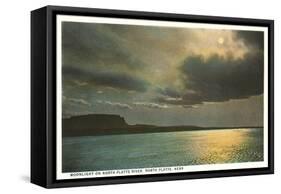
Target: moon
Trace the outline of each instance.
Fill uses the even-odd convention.
[[[218,42],[221,46],[224,42],[224,38],[220,37],[218,40]]]

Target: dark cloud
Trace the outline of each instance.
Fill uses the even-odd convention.
[[[115,68],[120,68],[125,67],[131,69],[139,69],[143,67],[144,63],[138,58],[134,56],[126,46],[127,43],[123,37],[122,39],[122,25],[104,24],[74,23],[76,22],[63,22],[62,27],[62,49],[63,47],[62,57],[63,65],[78,65],[85,66],[89,65],[102,66],[115,66]],[[114,30],[115,28],[118,29],[116,33]],[[124,25],[124,30],[128,29]]]
[[[264,44],[264,32],[256,31],[237,31],[236,36],[237,39],[241,39],[245,44],[248,47],[250,47],[250,49],[256,49],[263,50]]]
[[[174,98],[179,98],[181,95],[181,93],[173,88],[166,87],[164,88],[157,88],[156,91],[157,92],[165,96],[168,96]]]
[[[184,75],[184,80],[183,80],[186,90],[182,93],[181,100],[173,101],[166,100],[166,98],[161,98],[157,101],[173,104],[188,105],[202,104],[204,102],[221,102],[233,99],[240,99],[261,94],[263,93],[263,53],[258,52],[254,53],[247,53],[243,59],[224,58],[214,55],[206,60],[201,56],[188,57],[180,69]]]
[[[87,71],[80,68],[68,66],[64,66],[62,70],[64,77],[64,81],[71,80],[77,80],[81,83],[86,83],[92,85],[90,84],[97,86],[105,86],[120,89],[134,91],[142,92],[146,91],[148,84],[147,82],[139,78],[123,73],[116,72],[102,71]]]

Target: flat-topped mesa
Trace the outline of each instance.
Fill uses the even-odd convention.
[[[63,135],[69,136],[76,135],[95,134],[99,131],[101,132],[104,130],[109,129],[113,129],[126,128],[129,126],[126,122],[124,118],[118,115],[108,114],[90,114],[88,115],[74,116],[72,117],[63,119],[62,123],[63,131]]]

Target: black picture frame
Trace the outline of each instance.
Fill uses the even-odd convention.
[[[70,7],[52,6],[47,6],[31,12],[31,182],[38,185],[48,188],[113,184],[159,181],[221,177],[266,174],[274,174],[274,65],[274,20],[268,20],[224,17],[160,13],[130,11],[99,9]],[[164,174],[144,175],[98,178],[92,178],[64,180],[56,180],[56,82],[56,44],[56,14],[105,17],[121,18],[172,21],[235,25],[257,26],[268,27],[268,87],[269,91],[268,98],[268,105],[269,109],[268,114],[268,167],[264,168],[256,168],[229,170],[206,171],[182,173]]]

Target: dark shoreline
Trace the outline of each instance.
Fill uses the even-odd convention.
[[[190,125],[170,126],[159,126],[143,124],[129,125],[124,118],[119,115],[110,114],[91,114],[89,115],[85,115],[75,116],[68,118],[64,118],[62,121],[62,137],[89,136],[114,135],[129,134],[152,133],[171,132],[190,131],[209,130],[228,129],[249,128],[263,128],[259,126],[250,126],[228,127],[203,127]]]
[[[201,127],[192,128],[181,126],[182,127],[176,126],[171,126],[167,127],[159,127],[145,128],[147,129],[141,128],[143,129],[137,128],[126,128],[120,129],[116,128],[112,129],[96,129],[85,132],[84,133],[80,131],[80,133],[69,133],[65,134],[63,131],[63,137],[70,137],[89,136],[98,136],[115,135],[136,134],[155,133],[162,133],[177,132],[196,131],[216,130],[225,130],[245,128],[249,129],[250,128],[264,128],[262,127],[213,127],[205,127],[207,128]]]

